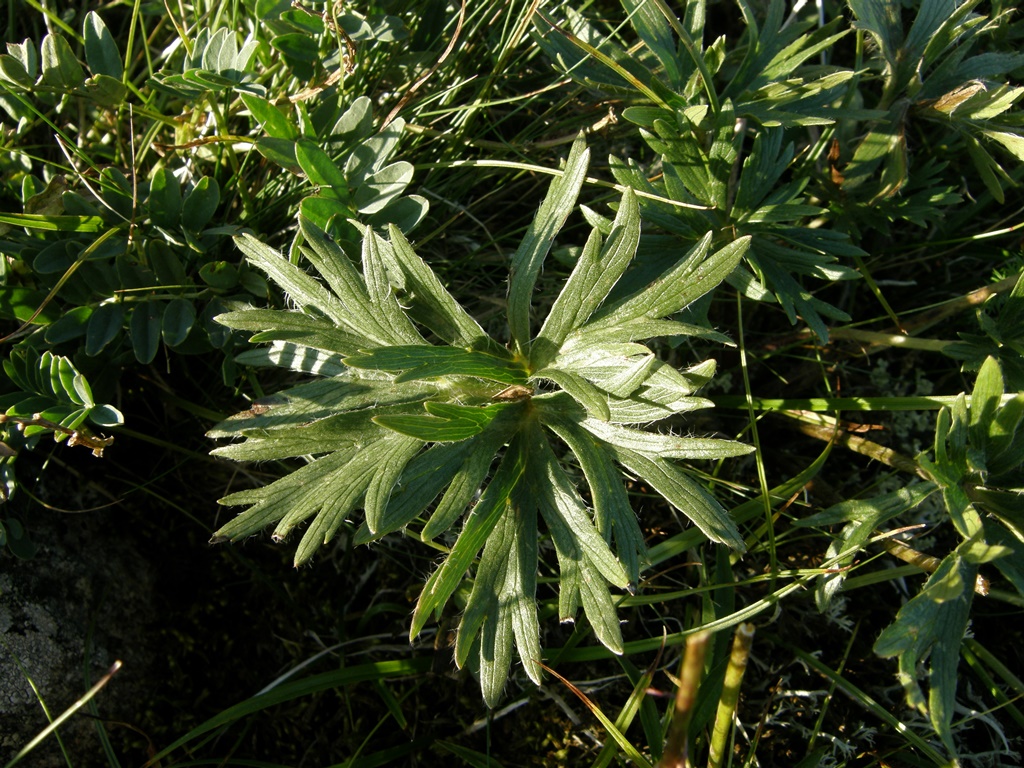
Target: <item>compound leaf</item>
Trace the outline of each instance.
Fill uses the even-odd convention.
[[[511,350],[490,337],[456,301],[396,227],[389,228],[390,243],[364,227],[360,265],[321,229],[300,215],[303,250],[323,283],[249,235],[235,239],[248,259],[287,291],[297,310],[240,309],[217,316],[228,327],[255,332],[251,339],[271,346],[241,353],[239,362],[287,367],[322,377],[262,400],[213,429],[210,436],[245,438],[215,452],[232,459],[261,460],[306,456],[310,462],[266,487],[231,493],[221,503],[249,507],[215,533],[215,540],[242,538],[270,525],[278,539],[305,525],[294,559],[301,564],[332,539],[360,505],[364,518],[351,540],[364,544],[405,526],[417,526],[426,541],[462,522],[455,543],[422,589],[410,626],[414,638],[473,574],[456,646],[456,660],[478,671],[485,700],[491,707],[499,700],[516,648],[529,677],[539,681],[541,655],[536,590],[540,542],[550,534],[559,564],[559,614],[567,621],[582,607],[599,640],[617,654],[624,649],[611,587],[635,589],[646,547],[624,486],[623,470],[639,476],[695,522],[709,538],[742,549],[742,538],[726,512],[671,459],[740,456],[750,448],[727,440],[680,437],[633,427],[711,404],[693,394],[714,372],[713,360],[680,372],[638,340],[669,334],[723,338],[704,327],[664,319],[714,288],[738,264],[748,240],[733,241],[709,256],[711,235],[657,280],[605,306],[635,255],[641,229],[635,193],[626,190],[602,240],[600,221],[536,339],[529,339],[531,294],[544,258],[574,203],[586,170],[587,152],[582,138],[575,141],[562,176],[554,181],[513,262],[509,289]],[[351,156],[344,174],[369,179],[380,171],[381,157]],[[376,151],[386,154],[397,135],[376,136]],[[562,465],[579,465],[582,478]]]
[[[950,752],[956,754],[951,729],[955,700],[956,674],[962,640],[967,629],[977,568],[955,551],[944,559],[919,593],[901,608],[894,622],[883,631],[875,643],[874,651],[884,657],[898,657],[901,682],[904,686],[908,704],[929,716],[933,726]],[[930,687],[927,704],[917,679],[917,665],[930,653],[929,677]]]

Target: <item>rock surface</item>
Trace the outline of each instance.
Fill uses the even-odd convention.
[[[32,560],[18,560],[8,551],[0,551],[0,723],[0,764],[4,764],[50,723],[40,701],[54,719],[72,705],[120,659],[125,665],[89,703],[57,730],[64,749],[75,768],[107,764],[97,727],[106,727],[115,744],[125,735],[114,722],[130,723],[145,704],[144,680],[149,679],[145,634],[153,616],[152,595],[154,580],[149,563],[133,549],[117,522],[123,514],[112,508],[74,514],[61,513],[35,505],[30,519],[20,516],[39,548]],[[53,734],[23,760],[22,765],[44,768],[68,765]]]

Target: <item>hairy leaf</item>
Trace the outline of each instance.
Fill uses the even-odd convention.
[[[694,394],[714,373],[713,360],[680,372],[639,340],[666,335],[723,338],[706,327],[666,319],[714,288],[734,270],[749,242],[743,237],[711,253],[711,234],[659,278],[613,299],[618,284],[629,272],[640,238],[639,209],[633,191],[626,190],[604,238],[596,228],[535,338],[529,338],[532,291],[544,259],[575,200],[586,170],[587,148],[577,139],[562,176],[554,181],[511,266],[509,323],[511,350],[492,338],[464,311],[397,228],[390,228],[390,243],[366,227],[358,266],[337,241],[300,216],[303,251],[325,285],[248,235],[236,240],[251,262],[287,290],[297,310],[237,309],[217,319],[271,344],[267,350],[246,351],[239,360],[315,373],[322,378],[256,401],[250,409],[217,426],[210,436],[244,438],[216,452],[239,461],[305,456],[309,463],[263,488],[232,492],[221,503],[250,507],[215,533],[216,540],[242,538],[270,525],[278,539],[305,525],[295,558],[301,564],[346,526],[353,542],[366,543],[408,525],[430,540],[458,525],[456,542],[423,587],[410,627],[415,637],[471,576],[472,585],[456,643],[456,661],[477,671],[486,703],[497,704],[516,649],[530,679],[540,680],[541,649],[536,591],[540,543],[550,537],[559,566],[559,616],[567,622],[582,608],[599,641],[619,654],[624,644],[611,588],[635,590],[646,547],[626,490],[624,473],[639,475],[714,540],[742,549],[742,538],[727,512],[674,461],[738,456],[751,449],[728,440],[679,436],[638,427],[711,404]],[[323,158],[307,146],[301,159],[313,174]],[[369,165],[354,165],[345,172],[376,173]],[[364,520],[357,527],[348,521],[361,507]]]

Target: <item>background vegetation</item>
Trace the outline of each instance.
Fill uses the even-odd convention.
[[[62,752],[69,765],[612,765],[1006,765],[1018,763],[1024,725],[1020,614],[1024,599],[1024,266],[1019,228],[1024,151],[1022,23],[1012,3],[941,0],[804,4],[643,0],[586,3],[231,0],[54,4],[17,0],[6,5],[6,49],[0,57],[0,233],[2,564],[45,572],[49,526],[102,526],[143,556],[151,575],[147,608],[115,621],[143,623],[143,638],[110,653],[137,659],[108,679],[83,626],[83,680],[97,735],[93,747],[71,749],[52,728],[24,763]],[[550,396],[579,418],[546,420],[548,448],[495,428],[450,525],[483,486],[485,508],[517,455],[551,480],[505,494],[516,510],[535,504],[548,523],[527,539],[540,568],[502,594],[535,607],[537,645],[515,624],[520,659],[488,665],[487,639],[452,660],[459,623],[505,621],[507,603],[480,598],[494,581],[501,527],[468,553],[435,517],[434,495],[390,527],[388,492],[399,476],[378,471],[384,501],[343,471],[329,476],[332,498],[350,489],[352,503],[329,516],[323,500],[253,522],[217,500],[256,506],[306,479],[352,432],[334,388],[363,370],[410,396],[401,421],[374,392],[361,428],[405,435],[472,412],[509,413]],[[417,379],[380,349],[408,351],[403,322],[439,350],[478,327],[503,371],[468,376],[492,389],[466,391],[464,361]],[[535,340],[583,334],[589,316],[604,333],[648,322],[600,361],[547,356]],[[594,472],[614,459],[625,469],[616,499],[636,514],[636,536],[602,519]],[[662,368],[686,372],[691,390],[672,401],[653,395]],[[333,533],[280,544],[290,527],[313,515]],[[584,512],[564,531],[533,495]],[[613,423],[643,425],[649,459]],[[586,308],[560,330],[542,321],[567,316],[565,295]],[[683,437],[719,437],[697,461]],[[729,665],[734,627],[753,649]],[[117,703],[121,680],[135,681],[142,698]],[[588,455],[573,425],[586,423],[598,450]],[[366,297],[368,310],[331,315],[353,297]],[[456,446],[473,430],[421,439]],[[53,722],[66,705],[38,692]],[[572,582],[572,547],[590,553]],[[316,443],[300,427],[323,419]],[[8,645],[2,663],[27,668]],[[654,409],[620,419],[624,405]],[[271,419],[288,402],[292,423]],[[254,532],[285,517],[273,536]]]

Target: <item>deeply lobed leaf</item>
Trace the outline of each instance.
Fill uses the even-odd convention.
[[[238,461],[304,457],[309,463],[268,486],[229,494],[221,503],[250,507],[215,533],[215,540],[242,538],[272,524],[277,540],[306,525],[294,559],[302,563],[345,528],[356,542],[368,542],[405,526],[418,525],[424,538],[434,538],[463,519],[454,545],[423,588],[410,625],[413,637],[446,605],[471,572],[474,576],[456,646],[456,662],[475,667],[488,705],[498,702],[516,648],[530,678],[539,681],[541,652],[536,596],[539,540],[550,535],[559,565],[559,616],[571,621],[581,606],[601,643],[620,654],[624,646],[610,587],[635,589],[646,547],[626,490],[623,469],[643,478],[710,538],[742,550],[743,541],[729,514],[674,461],[743,455],[750,448],[725,439],[680,437],[636,427],[711,404],[694,394],[714,373],[713,360],[679,372],[639,341],[667,334],[725,338],[708,329],[669,318],[711,290],[735,269],[750,241],[742,237],[711,253],[711,233],[659,278],[613,297],[634,258],[640,238],[639,208],[633,191],[626,190],[605,238],[596,228],[536,337],[530,338],[530,296],[544,258],[574,203],[586,169],[587,151],[580,138],[572,148],[563,176],[554,182],[513,261],[509,292],[510,351],[488,336],[447,291],[401,233],[392,226],[389,241],[365,228],[358,266],[341,244],[301,217],[302,252],[326,285],[249,235],[236,240],[250,260],[288,291],[296,310],[236,310],[217,318],[229,327],[256,332],[251,339],[272,342],[268,349],[245,352],[240,359],[314,373],[322,377],[261,401],[214,429],[210,436],[245,438],[215,452]],[[588,492],[583,493],[566,466],[579,463]],[[314,172],[319,155],[307,146],[303,159]],[[361,507],[364,521],[356,530],[347,520]],[[345,172],[376,173],[357,161]]]

